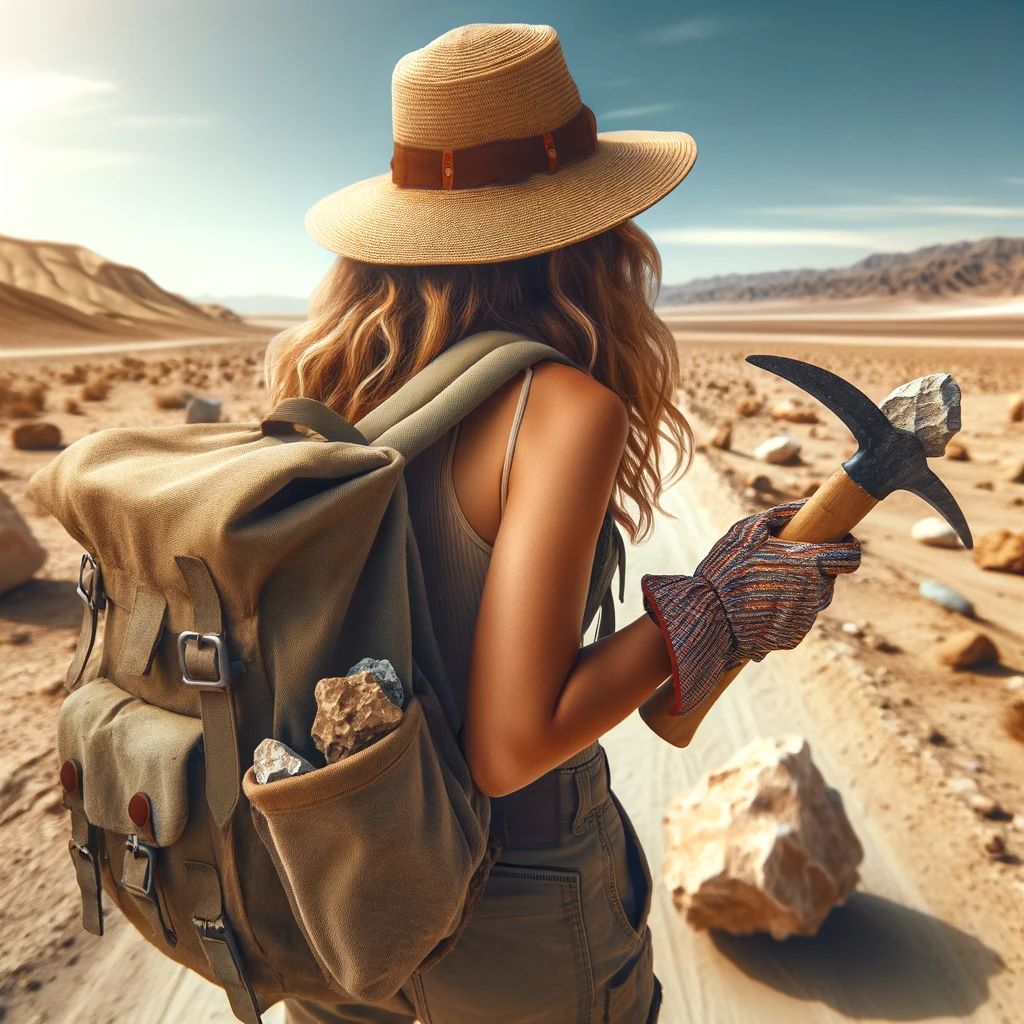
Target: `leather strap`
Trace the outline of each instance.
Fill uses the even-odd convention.
[[[102,571],[98,563],[89,554],[83,554],[81,562],[77,592],[84,604],[82,621],[74,655],[66,673],[65,686],[68,691],[73,690],[79,683],[94,646],[97,630],[99,611],[105,607],[105,598],[103,586]]]
[[[118,663],[118,674],[129,676],[141,676],[148,673],[160,634],[167,605],[165,598],[159,592],[137,583],[135,589],[134,600],[130,617],[122,645]]]
[[[72,790],[65,788],[63,801],[71,814],[71,837],[68,848],[75,869],[77,881],[81,896],[82,914],[82,928],[96,935],[103,935],[102,889],[100,875],[100,830],[88,822],[84,809],[83,779],[80,766],[75,762],[76,787]]]
[[[597,148],[596,118],[589,107],[581,105],[579,111],[561,126],[523,138],[498,140],[458,149],[428,149],[395,142],[391,165],[393,183],[398,187],[442,190],[475,188],[518,183],[537,173],[555,173],[559,168],[590,156]]]
[[[158,893],[155,883],[157,867],[158,852],[156,848],[138,840],[138,836],[129,836],[122,867],[121,887],[131,894],[137,906],[147,921],[156,939],[163,939],[173,946],[177,941],[177,937],[165,921],[160,908]]]
[[[230,680],[230,665],[222,663],[214,646],[193,641],[183,645],[185,667],[189,678],[201,680],[215,680],[219,677],[228,680],[223,686],[200,687],[199,694],[205,753],[206,797],[213,818],[222,829],[226,827],[239,800],[241,789],[241,774],[234,706]],[[204,561],[195,556],[176,556],[175,561],[189,591],[192,605],[194,631],[204,636],[213,635],[224,640],[221,604],[212,578]],[[221,650],[228,661],[226,643]]]
[[[214,866],[202,862],[185,861],[186,872],[193,897],[193,923],[212,972],[225,989],[233,1014],[245,1024],[260,1024],[261,1020],[259,1005],[244,972],[244,967],[237,942],[223,911],[223,900],[219,877]]]
[[[270,414],[261,421],[261,431],[265,435],[294,433],[294,426],[300,426],[314,431],[329,441],[366,444],[366,439],[355,427],[328,405],[307,397],[289,397],[280,402]]]

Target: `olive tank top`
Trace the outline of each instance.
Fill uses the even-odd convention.
[[[425,449],[408,464],[405,471],[410,518],[419,550],[437,643],[449,669],[454,694],[461,711],[465,708],[473,636],[492,546],[472,528],[459,504],[453,483],[452,464],[460,423]],[[532,367],[527,367],[523,380],[506,450],[501,479],[500,506],[504,511],[511,461],[533,374]],[[584,762],[599,751],[597,740],[563,762],[559,767],[571,767]]]

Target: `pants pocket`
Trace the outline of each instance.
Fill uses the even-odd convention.
[[[609,799],[601,805],[598,821],[605,859],[606,875],[605,890],[614,916],[627,936],[638,945],[643,939],[651,907],[653,884],[650,866],[645,852],[631,820],[614,791],[609,790]]]
[[[589,1024],[593,1021],[594,985],[583,915],[580,872],[576,869],[520,865],[499,861],[493,866],[482,896],[457,944],[441,961],[415,976],[422,1024],[472,1024],[481,1020],[493,1024]]]
[[[653,948],[650,928],[645,926],[639,950],[610,980],[604,991],[603,1014],[600,1019],[605,1024],[652,1024],[658,1018],[661,1001],[661,987],[653,972]]]

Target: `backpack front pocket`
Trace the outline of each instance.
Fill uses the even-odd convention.
[[[469,881],[478,865],[462,823],[472,814],[467,793],[446,780],[447,771],[433,743],[418,696],[410,694],[398,727],[373,743],[332,764],[296,776],[259,785],[250,766],[242,782],[259,833],[271,855],[298,922],[325,976],[343,993],[366,999],[382,999],[394,994],[437,945],[459,927]]]

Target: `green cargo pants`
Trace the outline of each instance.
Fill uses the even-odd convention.
[[[287,999],[287,1024],[470,1024],[655,1024],[661,1005],[661,985],[653,970],[651,931],[648,924],[652,893],[651,870],[632,823],[611,787],[605,748],[595,742],[593,755],[575,767],[553,769],[558,795],[557,842],[507,844],[461,937],[446,957],[412,978],[394,998],[378,1003],[349,1001],[326,1005]]]

